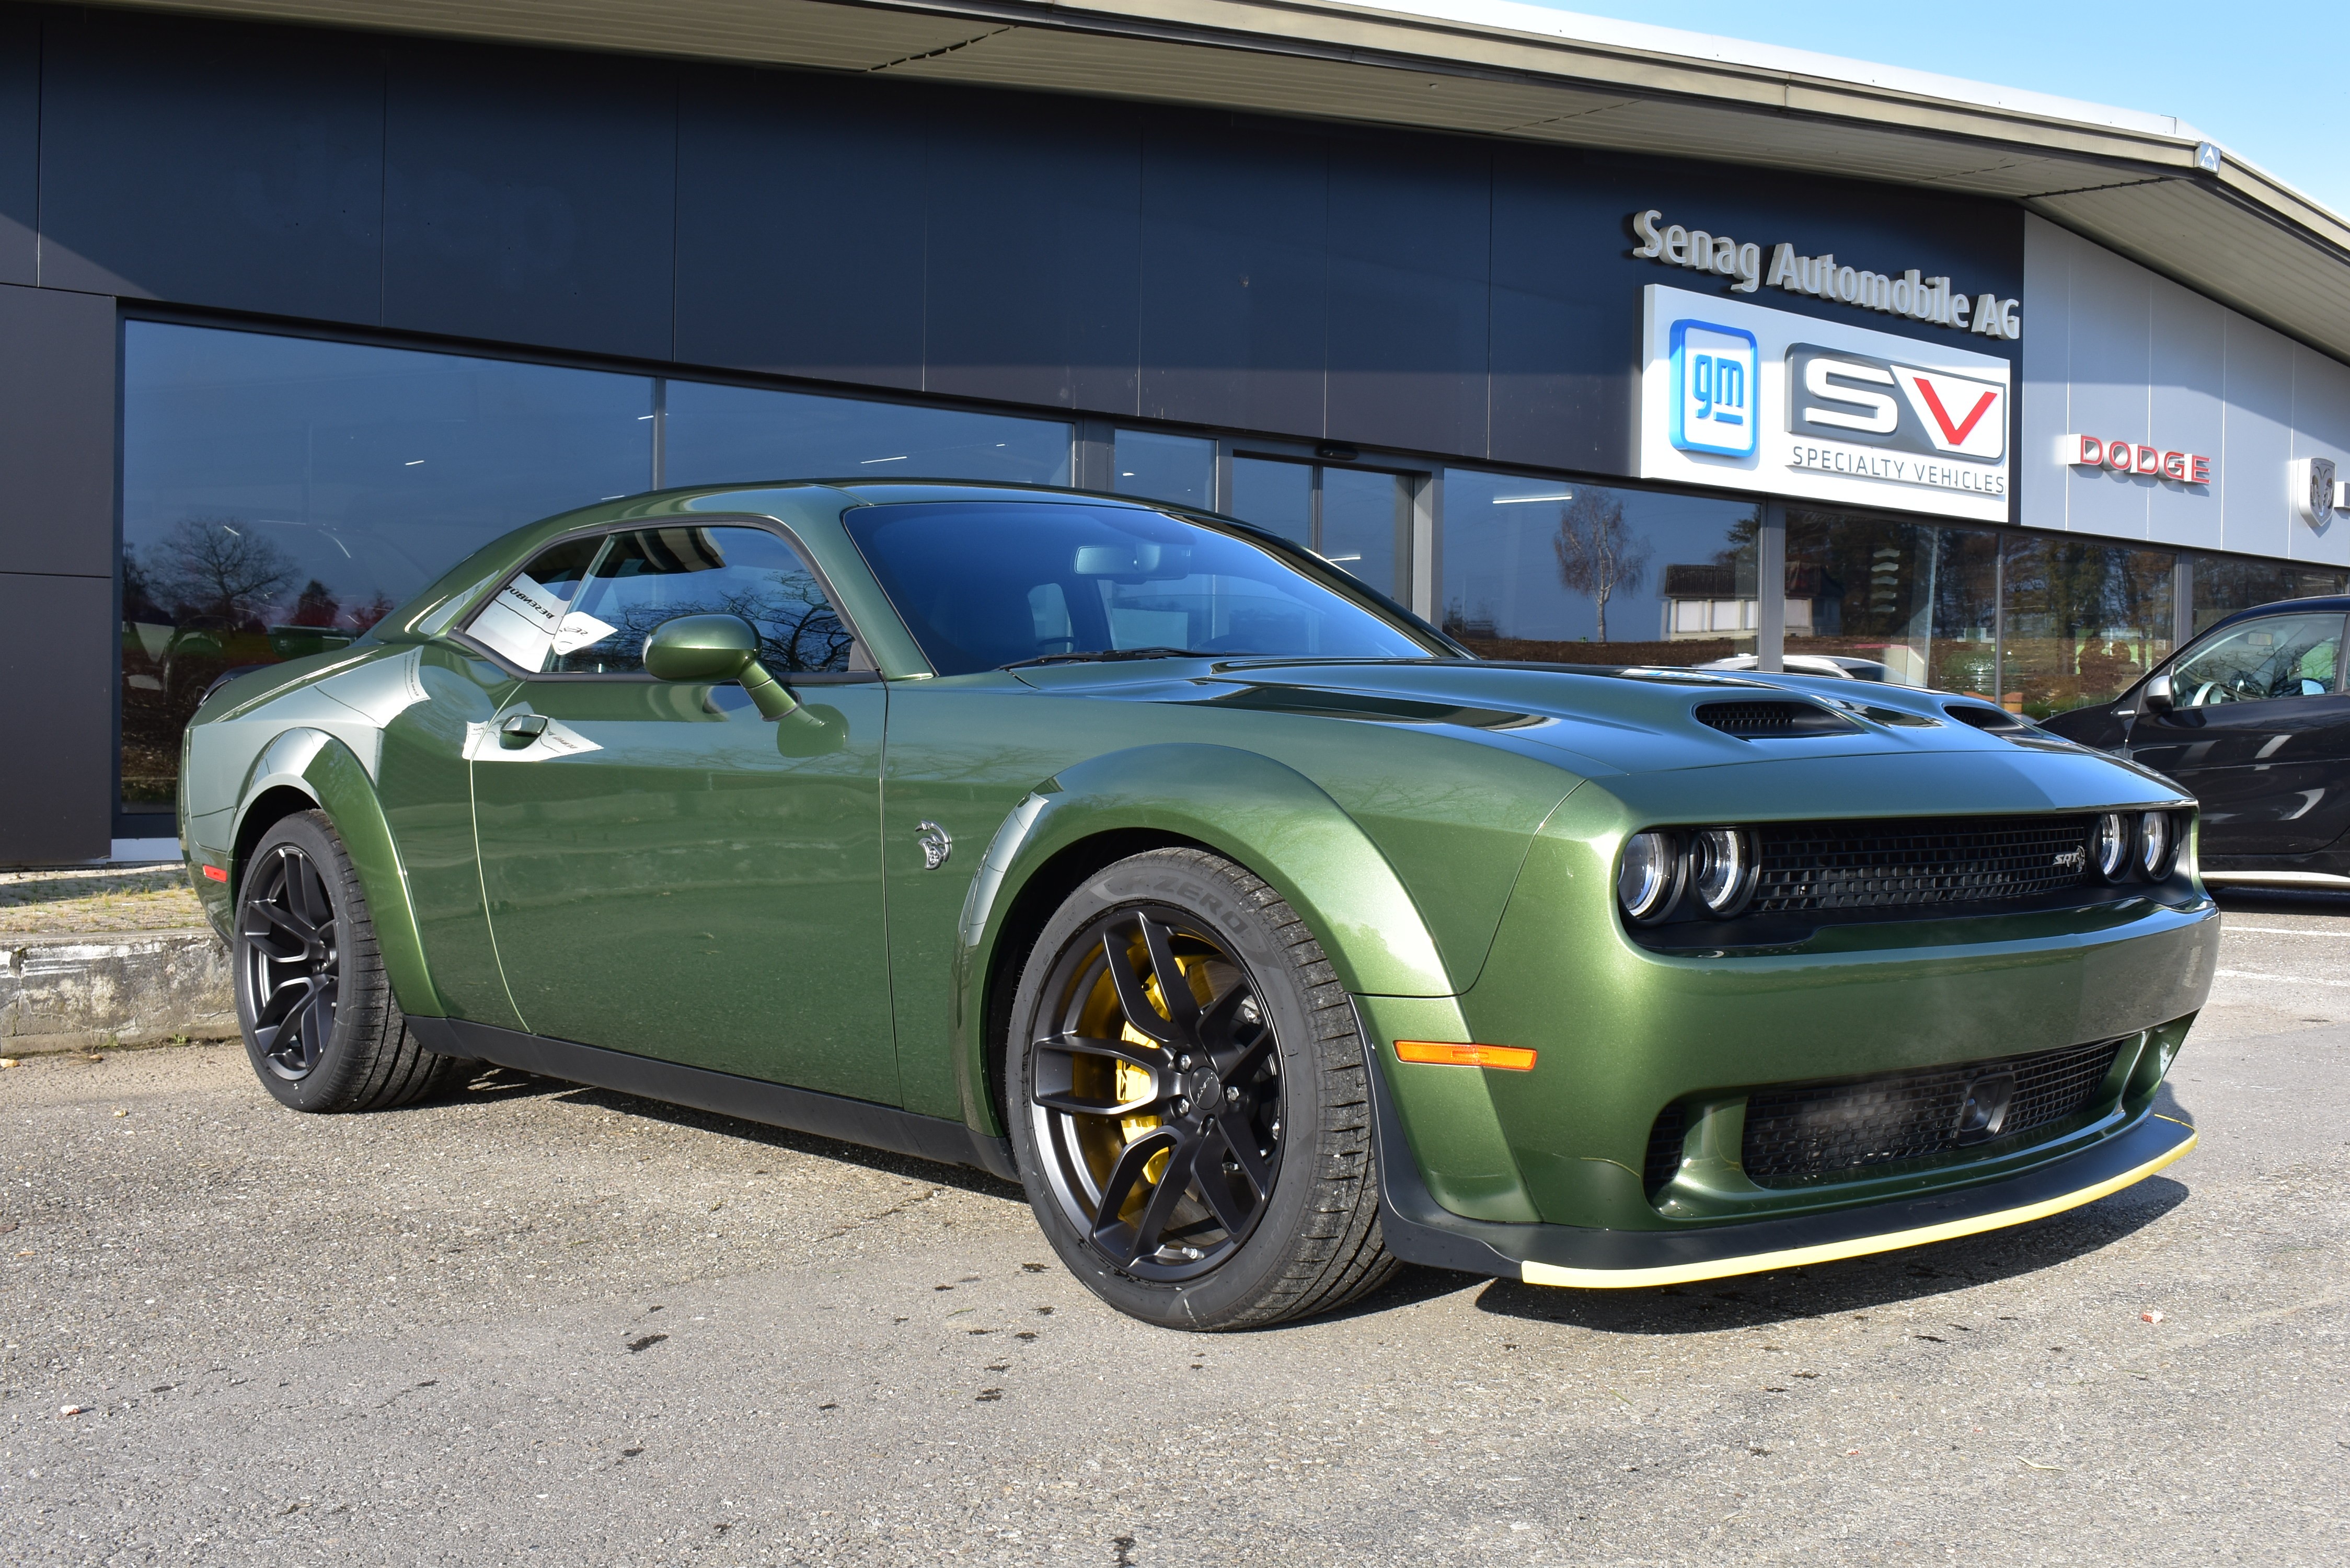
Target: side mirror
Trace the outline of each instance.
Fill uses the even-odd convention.
[[[646,639],[642,657],[647,672],[664,681],[715,684],[738,680],[764,717],[776,721],[797,709],[798,701],[758,663],[759,635],[747,620],[733,615],[706,614],[676,618],[659,626]]]
[[[2175,705],[2170,674],[2167,672],[2158,674],[2149,679],[2140,692],[2139,706],[2143,712],[2160,712],[2171,711]]]

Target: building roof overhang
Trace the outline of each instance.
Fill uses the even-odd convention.
[[[1415,0],[1411,10],[1302,0],[117,0],[140,8],[1129,98],[1809,171],[2010,200],[2341,359],[2350,360],[2350,223],[2173,119],[1818,55],[1489,0]]]

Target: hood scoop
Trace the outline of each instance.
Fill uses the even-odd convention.
[[[1749,740],[1836,735],[1860,732],[1860,727],[1844,716],[1812,703],[1796,701],[1744,700],[1700,703],[1691,711],[1698,722],[1733,736]]]

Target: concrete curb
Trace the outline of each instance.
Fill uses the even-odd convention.
[[[228,952],[220,937],[206,928],[134,933],[102,933],[0,939],[0,1051],[20,1055],[167,1042],[176,1038],[219,1039],[237,1035]]]

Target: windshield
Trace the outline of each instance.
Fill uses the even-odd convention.
[[[1403,620],[1330,568],[1327,580],[1253,538],[1150,511],[1065,503],[957,502],[874,506],[852,510],[843,520],[932,666],[944,676],[1042,659],[1159,649],[1222,656],[1422,658],[1451,652],[1427,633],[1413,634]]]

